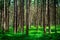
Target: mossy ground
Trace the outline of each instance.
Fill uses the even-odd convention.
[[[25,33],[26,33],[26,26],[24,26],[24,31],[23,35],[21,32],[14,33],[13,31],[13,27],[11,26],[9,30],[9,32],[4,32],[6,33],[0,32],[0,40],[60,40],[60,25],[57,25],[57,29],[56,27],[57,31],[57,33],[55,33],[55,27],[53,26],[51,26],[51,34],[48,33],[48,27],[46,27],[46,31],[47,29],[45,36],[43,32],[43,27],[38,26],[38,30],[35,28],[37,27],[31,26],[31,28],[29,28],[29,33],[28,37]]]

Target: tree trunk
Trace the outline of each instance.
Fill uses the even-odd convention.
[[[41,17],[41,25],[43,28],[43,0],[41,0],[41,13],[40,11]]]
[[[17,0],[14,0],[14,33],[17,33]]]
[[[30,7],[29,10],[29,28],[31,28],[31,20],[32,20],[31,16],[32,14],[30,12]],[[31,0],[29,0],[29,8],[31,5]]]
[[[48,16],[48,22],[49,32],[49,34],[51,30],[50,29],[50,14],[49,9],[50,11],[49,6],[49,0],[46,0],[46,8],[47,10],[46,11],[48,15],[47,18]]]
[[[2,21],[1,26],[3,33],[4,31],[4,11],[3,8],[1,14],[2,12],[1,16],[2,14]]]
[[[46,8],[46,0],[43,0],[43,25],[44,33],[46,33],[46,27],[45,20]]]
[[[29,31],[29,8],[30,10],[29,3],[31,1],[28,0],[26,0],[26,35],[28,35]]]
[[[6,8],[6,12],[7,10],[6,15],[6,23],[7,31],[9,31],[9,6],[8,1],[6,5],[7,5]]]
[[[1,29],[2,23],[2,8],[0,11],[1,11],[0,14],[0,30],[3,30]]]
[[[4,10],[3,19],[4,23],[3,21],[4,27],[4,31],[7,31],[7,27],[6,24],[7,26],[6,22],[7,18],[6,19],[7,13],[7,5],[5,0],[4,1]]]
[[[56,26],[56,0],[54,0],[54,19],[55,29],[55,33],[57,33]]]
[[[24,0],[20,0],[20,12],[21,24],[21,31],[24,32]]]

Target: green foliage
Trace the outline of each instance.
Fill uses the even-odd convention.
[[[20,33],[22,32],[14,34],[13,31],[12,25],[9,29],[9,32],[5,32],[4,34],[0,32],[0,40],[46,40],[44,39],[49,40],[60,40],[60,33],[59,32],[57,34],[53,33],[56,31],[53,30],[55,30],[54,26],[51,26],[51,34],[48,33],[48,27],[46,27],[47,31],[46,35],[43,34],[43,27],[40,27],[40,25],[37,31],[36,28],[37,27],[31,26],[31,28],[29,29],[29,33],[28,37],[25,33],[23,34]],[[60,25],[57,25],[57,30],[58,32],[60,30]],[[25,28],[24,31],[26,31],[26,26],[23,27]]]

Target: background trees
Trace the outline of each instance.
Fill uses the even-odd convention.
[[[60,24],[60,15],[59,14],[60,14],[60,11],[59,10],[60,10],[60,3],[59,3],[60,2],[59,0],[58,1],[57,0],[0,0],[0,26],[1,26],[1,28],[3,28],[4,31],[6,31],[9,30],[10,26],[12,26],[13,25],[14,31],[16,34],[19,30],[20,32],[25,33],[25,30],[27,35],[29,34],[29,29],[32,28],[32,24],[37,30],[39,30],[39,25],[40,27],[43,26],[43,30],[45,34],[47,29],[46,27],[48,26],[49,29],[48,30],[49,30],[49,33],[51,32],[51,25],[54,25],[55,26],[55,33],[57,30],[56,30],[56,26],[57,24]],[[27,28],[25,29],[25,28]],[[18,29],[20,29],[18,30]],[[59,1],[59,2],[58,1]],[[14,5],[14,6],[13,6]],[[58,11],[57,11],[58,10]],[[21,30],[21,31],[20,30]]]
[[[9,27],[7,26],[9,26],[8,22],[9,24],[9,20],[8,17],[9,19],[8,14],[9,16],[8,11],[9,11],[8,8],[10,5],[10,0],[5,0],[7,1],[3,0],[0,0],[0,4],[1,16],[1,28],[2,28],[6,31],[8,31]],[[6,19],[5,20],[5,18],[6,18]]]

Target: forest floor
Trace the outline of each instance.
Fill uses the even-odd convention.
[[[10,27],[9,32],[3,33],[4,32],[0,32],[0,40],[60,40],[60,25],[57,25],[57,29],[56,27],[57,31],[57,33],[55,33],[55,27],[53,26],[51,26],[51,34],[48,33],[48,27],[46,27],[46,34],[44,36],[43,31],[43,27],[41,27],[39,26],[37,31],[36,27],[32,26],[31,27],[29,30],[29,34],[28,37],[25,33],[26,33],[26,25],[24,29],[24,33],[25,34],[23,34],[19,32],[15,34],[13,31],[13,29],[14,28]]]

